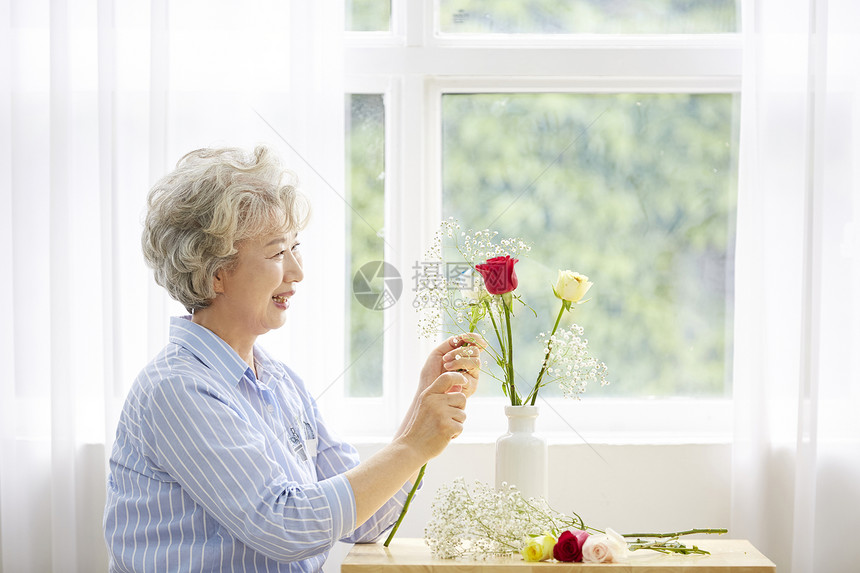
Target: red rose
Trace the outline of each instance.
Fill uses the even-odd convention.
[[[491,294],[502,294],[513,291],[518,286],[518,280],[514,269],[514,265],[518,260],[507,256],[490,258],[483,264],[476,265],[475,268],[483,277],[487,291]]]
[[[566,531],[562,532],[553,550],[553,556],[556,560],[566,562],[581,562],[583,557],[582,554],[582,547],[589,535],[586,531],[580,530]]]

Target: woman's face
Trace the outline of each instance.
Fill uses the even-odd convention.
[[[219,314],[218,322],[236,336],[258,336],[282,326],[286,320],[286,312],[290,304],[290,297],[296,292],[296,284],[303,279],[302,261],[295,232],[269,234],[239,243],[236,263],[231,269],[219,271],[215,279],[215,288],[217,295],[212,307]]]

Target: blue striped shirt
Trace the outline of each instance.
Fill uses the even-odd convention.
[[[212,332],[184,318],[172,318],[169,343],[135,380],[121,414],[110,459],[104,527],[111,560],[110,571],[319,571],[335,541],[360,542],[375,540],[394,522],[408,494],[408,483],[366,523],[356,529],[355,498],[344,472],[358,464],[357,451],[328,432],[312,397],[296,374],[255,345],[254,354],[259,380],[233,349]]]

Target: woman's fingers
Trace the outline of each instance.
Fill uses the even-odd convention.
[[[486,343],[480,335],[473,333],[450,337],[447,342],[452,348],[443,354],[442,358],[445,369],[449,371],[463,370],[471,372],[480,369],[481,365],[480,353],[482,349],[486,347]]]
[[[478,351],[485,349],[488,345],[481,335],[477,333],[465,333],[453,336],[450,336],[434,349],[433,353],[440,355],[444,355],[453,349],[468,347],[473,347]]]
[[[481,360],[479,355],[472,349],[462,348],[464,349],[457,349],[443,356],[443,364],[446,371],[455,371],[462,370],[472,373],[481,369]]]
[[[480,351],[487,347],[487,343],[480,334],[472,332],[474,333],[465,333],[451,337],[447,341],[451,347],[455,348],[462,347],[473,347]]]
[[[438,376],[429,387],[425,390],[425,394],[430,395],[436,394],[441,396],[445,396],[456,386],[462,386],[466,381],[465,377],[462,373],[454,372],[447,372]]]
[[[438,455],[448,442],[462,432],[466,416],[464,409],[466,404],[466,397],[461,390],[466,381],[465,377],[462,373],[454,372],[449,372],[441,375],[424,392],[418,412],[412,422],[409,432],[423,442],[425,447],[432,452],[432,456]]]

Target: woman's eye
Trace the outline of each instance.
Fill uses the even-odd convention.
[[[302,244],[298,242],[291,247],[292,252],[298,250],[299,246]]]

